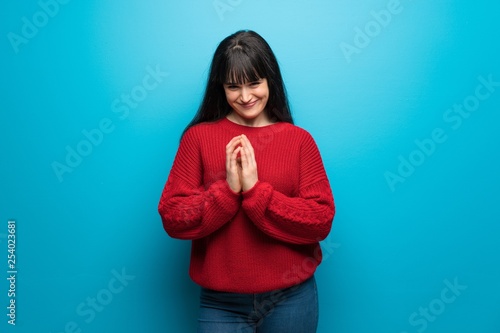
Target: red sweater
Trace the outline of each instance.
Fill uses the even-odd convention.
[[[321,261],[321,250],[318,242],[328,236],[335,211],[332,193],[317,146],[309,133],[298,127],[288,123],[277,123],[263,127],[251,127],[239,125],[224,118],[215,122],[200,124],[192,127],[184,134],[159,203],[159,210],[165,230],[171,237],[192,240],[190,275],[194,282],[206,288],[222,291],[242,293],[259,293],[292,286],[312,276]],[[231,190],[226,180],[225,161],[225,147],[232,138],[245,133],[254,148],[259,180],[253,188],[243,193],[236,193]]]

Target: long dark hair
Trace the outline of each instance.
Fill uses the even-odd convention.
[[[269,90],[269,98],[265,110],[272,121],[288,122],[294,124],[290,109],[285,87],[276,57],[269,45],[260,35],[253,31],[241,30],[225,38],[219,45],[215,51],[211,65],[203,100],[196,114],[183,133],[196,124],[218,120],[228,115],[231,111],[231,107],[227,102],[223,85],[228,82],[239,84],[256,81],[263,78],[267,79]]]

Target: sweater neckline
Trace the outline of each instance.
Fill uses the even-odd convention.
[[[281,122],[277,122],[273,123],[263,126],[256,127],[252,126],[242,125],[234,122],[230,120],[226,117],[223,117],[220,121],[222,125],[226,126],[229,128],[247,132],[253,132],[264,131],[280,126]]]

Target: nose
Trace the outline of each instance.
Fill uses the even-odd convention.
[[[245,104],[251,101],[251,94],[249,90],[245,87],[244,86],[241,90],[241,98],[240,98],[242,103]]]

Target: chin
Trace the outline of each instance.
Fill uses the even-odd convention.
[[[246,120],[253,120],[257,118],[261,115],[261,113],[255,114],[251,114],[251,115],[243,113],[238,113],[238,115],[242,118]]]
[[[240,112],[237,113],[241,115],[239,116],[246,116],[244,117],[254,118],[259,116],[263,113],[265,112],[264,109],[261,108],[257,105],[253,107],[255,108],[249,109],[236,109]]]

